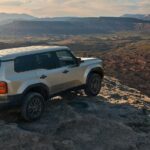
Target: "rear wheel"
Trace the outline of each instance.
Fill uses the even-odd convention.
[[[95,96],[99,94],[101,87],[101,85],[102,79],[100,75],[96,73],[93,73],[89,74],[89,75],[86,82],[85,89],[85,94],[89,96]]]
[[[41,94],[37,93],[32,93],[32,92],[28,94],[25,97],[23,104],[22,103],[21,113],[23,117],[26,121],[32,121],[36,120],[40,118],[44,110],[44,98]]]

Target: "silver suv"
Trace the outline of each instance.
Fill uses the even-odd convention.
[[[102,62],[100,59],[92,58],[78,58],[74,56],[71,52],[68,47],[62,46],[33,46],[29,47],[15,48],[10,49],[0,50],[0,105],[9,104],[17,106],[20,106],[22,115],[26,120],[30,121],[38,119],[42,114],[44,110],[44,105],[45,101],[51,97],[67,90],[84,89],[85,93],[89,96],[96,96],[99,92],[101,88],[101,83],[103,76]]]

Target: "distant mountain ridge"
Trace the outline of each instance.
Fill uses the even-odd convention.
[[[37,18],[33,16],[26,14],[18,14],[12,13],[14,14],[4,13],[0,13],[0,25],[2,25],[10,23],[14,21],[21,20],[29,20],[27,21],[32,20],[36,20]]]
[[[16,35],[21,36],[43,35],[58,34],[72,34],[70,35],[79,34],[90,34],[109,33],[127,31],[144,31],[149,32],[150,26],[150,21],[146,20],[136,19],[138,18],[126,17],[65,17],[45,18],[39,18],[35,17],[25,14],[10,14],[0,13],[0,35],[3,36],[7,36],[11,35],[16,36]]]
[[[6,24],[10,23],[14,21],[70,21],[82,19],[89,18],[100,18],[98,17],[51,17],[53,18],[49,17],[41,18],[33,16],[28,14],[24,14],[10,13],[0,13],[0,25]],[[123,18],[121,17],[130,18],[134,18],[139,19],[146,20],[150,21],[150,14],[126,14],[119,17]],[[102,18],[104,17],[99,17]]]
[[[3,25],[11,23],[15,21],[68,21],[73,20],[78,18],[80,17],[57,17],[49,18],[51,17],[41,18],[26,14],[7,13],[0,13],[0,25]]]
[[[150,14],[126,14],[120,17],[122,17],[135,18],[139,19],[146,20],[150,21]]]
[[[110,17],[101,17],[99,18],[72,18],[71,20],[65,21],[36,21],[38,20],[32,21],[15,21],[6,25],[1,26],[0,29],[0,35],[14,35],[25,36],[29,36],[36,35],[34,36],[41,35],[60,34],[67,34],[71,35],[82,34],[90,34],[109,33],[127,31],[144,31],[148,32],[150,28],[150,21],[145,21],[137,19],[131,18]]]

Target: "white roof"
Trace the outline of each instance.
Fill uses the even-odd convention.
[[[28,47],[24,47],[16,48],[6,49],[0,50],[0,59],[3,60],[7,60],[16,58],[16,57],[30,54],[34,54],[44,52],[57,50],[68,49],[68,47],[64,46],[30,46]]]

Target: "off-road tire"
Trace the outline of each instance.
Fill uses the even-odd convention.
[[[88,76],[86,83],[85,88],[84,90],[86,95],[89,96],[97,96],[99,93],[101,89],[101,85],[102,79],[100,75],[96,73],[90,73]]]
[[[33,92],[30,93],[29,93],[25,96],[21,109],[21,114],[23,118],[27,121],[34,121],[40,118],[42,115],[44,111],[45,106],[44,103],[44,98],[41,94]]]

